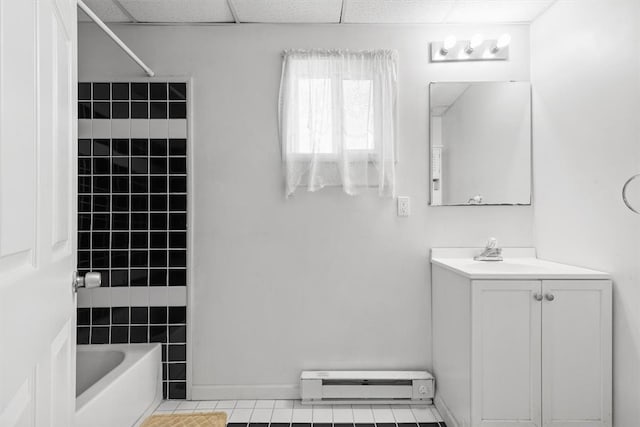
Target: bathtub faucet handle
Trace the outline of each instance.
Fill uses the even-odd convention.
[[[87,272],[83,277],[78,271],[73,272],[72,285],[74,292],[77,292],[79,288],[83,287],[89,289],[99,287],[101,286],[101,273],[97,272]]]

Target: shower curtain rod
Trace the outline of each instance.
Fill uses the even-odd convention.
[[[77,5],[100,27],[117,45],[141,67],[149,77],[153,77],[156,74],[125,44],[91,9],[81,0],[77,0]]]

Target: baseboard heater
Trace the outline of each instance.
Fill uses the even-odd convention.
[[[426,371],[302,371],[300,379],[301,398],[303,404],[334,404],[338,403],[351,404],[365,403],[404,404],[411,403],[416,404],[431,404],[434,396],[434,377]]]

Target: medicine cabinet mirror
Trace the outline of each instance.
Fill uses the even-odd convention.
[[[434,206],[469,205],[531,205],[531,90],[529,82],[512,82],[439,82],[430,84],[430,153],[431,157],[430,180],[430,204]]]

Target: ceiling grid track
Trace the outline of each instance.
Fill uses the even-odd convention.
[[[133,23],[139,23],[139,22],[120,2],[120,0],[112,0],[115,5],[121,10],[123,14],[127,16],[132,22]]]
[[[237,24],[241,23],[236,9],[234,3],[233,5],[233,0],[227,0],[227,4],[236,24]]]
[[[542,10],[539,14],[532,19],[532,21],[534,21],[546,13],[554,4],[558,2],[558,0],[553,0],[553,1],[549,3],[547,7]]]
[[[447,23],[451,15],[456,7],[456,4],[461,0],[456,0],[456,2],[452,2],[447,13],[444,16],[441,22],[439,23],[443,24]]]
[[[243,0],[182,0],[178,2],[171,0],[85,0],[104,22],[167,25],[189,25],[263,23],[279,24],[298,23],[378,24],[529,24],[547,11],[557,0],[393,0],[265,0],[261,1]],[[79,21],[88,21],[87,17],[82,15]]]

